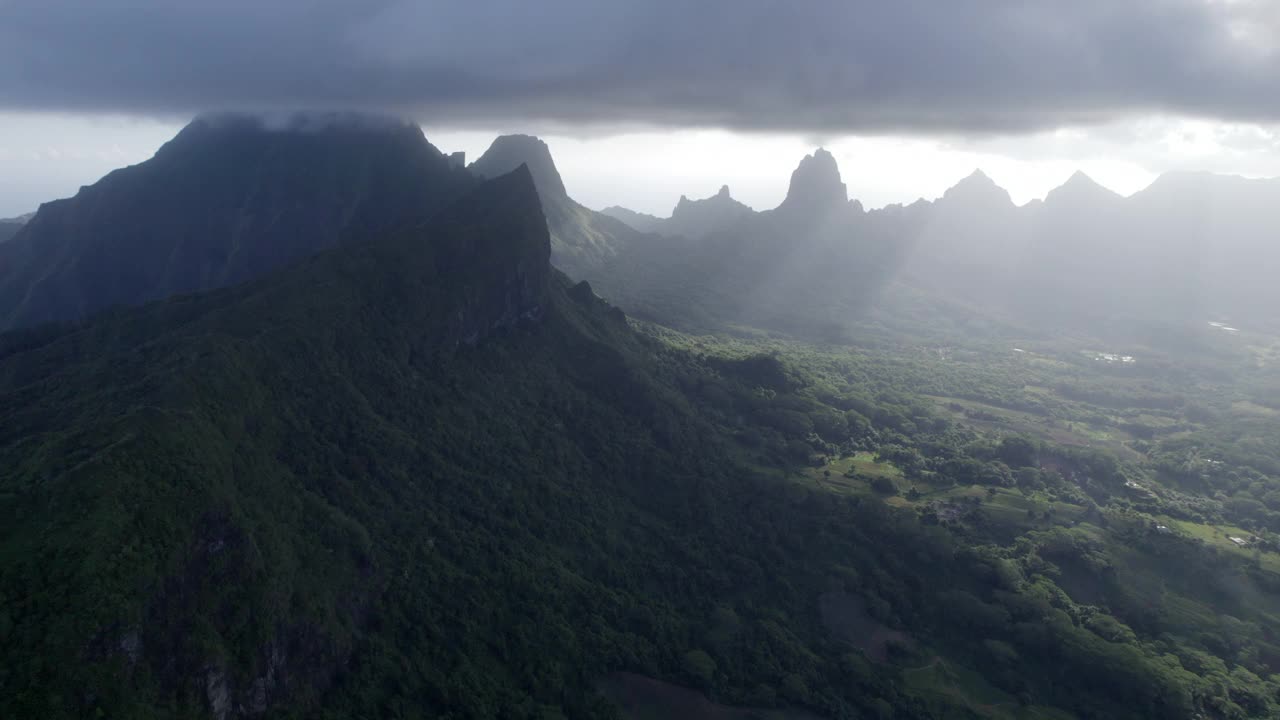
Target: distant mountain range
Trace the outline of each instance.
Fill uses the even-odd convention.
[[[873,316],[882,322],[906,322],[914,312],[947,312],[963,323],[996,323],[1025,332],[1069,331],[1112,337],[1159,337],[1178,339],[1201,333],[1211,320],[1280,328],[1268,307],[1280,299],[1280,289],[1272,280],[1280,266],[1280,251],[1271,229],[1280,226],[1280,182],[1201,174],[1170,174],[1130,198],[1120,197],[1079,172],[1042,200],[1019,206],[985,174],[976,171],[938,199],[868,211],[847,198],[833,157],[821,151],[800,163],[785,201],[772,211],[739,213],[686,234],[696,242],[660,241],[630,245],[599,271],[598,287],[626,309],[665,323],[704,328],[731,323],[794,331],[804,328],[838,338],[858,319]],[[614,207],[608,213],[647,231],[664,232],[676,220],[651,218]]]

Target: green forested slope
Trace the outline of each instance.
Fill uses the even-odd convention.
[[[717,599],[772,585],[776,573],[721,553],[741,534],[716,507],[746,502],[751,481],[731,471],[721,441],[659,377],[663,371],[622,320],[581,286],[568,292],[546,263],[546,235],[526,173],[496,182],[428,231],[340,250],[261,283],[108,316],[84,327],[5,337],[9,349],[0,364],[2,481],[3,702],[6,716],[227,716],[259,712],[313,716],[322,705],[335,716],[534,715],[543,707],[593,715],[592,683],[610,666],[671,675],[701,633],[697,623]],[[784,669],[822,681],[831,668],[801,648],[814,631],[800,618],[795,629],[776,628],[778,652],[799,653]],[[788,585],[767,592],[777,613],[790,599],[804,610],[812,600]],[[837,689],[817,686],[818,697],[839,698]],[[734,686],[762,672],[750,665]]]

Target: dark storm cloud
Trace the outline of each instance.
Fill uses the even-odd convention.
[[[213,109],[356,108],[414,114],[431,122],[538,120],[573,122],[635,122],[809,131],[1004,131],[1101,120],[1153,111],[1243,120],[1280,121],[1280,62],[1274,50],[1278,20],[1269,0],[638,0],[442,0],[438,1],[168,0],[0,0],[0,108],[183,114]]]

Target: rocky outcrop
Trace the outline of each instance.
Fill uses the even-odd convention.
[[[638,240],[641,234],[622,221],[585,207],[569,197],[546,143],[536,137],[525,135],[508,135],[497,138],[483,155],[468,167],[477,178],[494,178],[525,166],[537,190],[550,234],[552,259],[556,266],[575,279],[591,277],[608,260],[617,255],[620,249]]]
[[[669,219],[636,212],[619,206],[607,208],[600,212],[621,221],[640,232],[652,233],[696,239],[731,228],[755,214],[752,208],[732,198],[729,187],[724,184],[716,194],[706,199],[692,200],[682,194]]]
[[[844,206],[848,201],[847,187],[842,181],[835,158],[827,150],[819,148],[815,153],[804,158],[792,174],[787,195],[778,210],[793,214],[812,214],[825,213]]]
[[[469,166],[472,172],[481,178],[492,178],[507,174],[522,165],[527,165],[539,194],[546,199],[568,197],[565,187],[546,143],[537,137],[526,135],[506,135],[496,138],[484,154]]]
[[[732,198],[728,185],[723,185],[715,196],[701,200],[690,200],[682,195],[670,218],[664,225],[661,231],[669,234],[697,238],[728,229],[753,215],[754,211],[746,205]]]

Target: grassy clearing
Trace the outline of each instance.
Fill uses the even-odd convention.
[[[868,452],[860,452],[848,459],[848,470],[853,470],[860,474],[875,477],[887,477],[894,480],[903,478],[903,472],[891,463],[883,462],[878,462],[873,454]]]
[[[1162,516],[1158,519],[1164,524],[1219,549],[1241,557],[1252,558],[1256,556],[1261,567],[1269,571],[1280,574],[1280,556],[1269,552],[1258,553],[1254,547],[1241,547],[1229,538],[1235,537],[1249,539],[1254,533],[1236,526],[1204,524]]]

